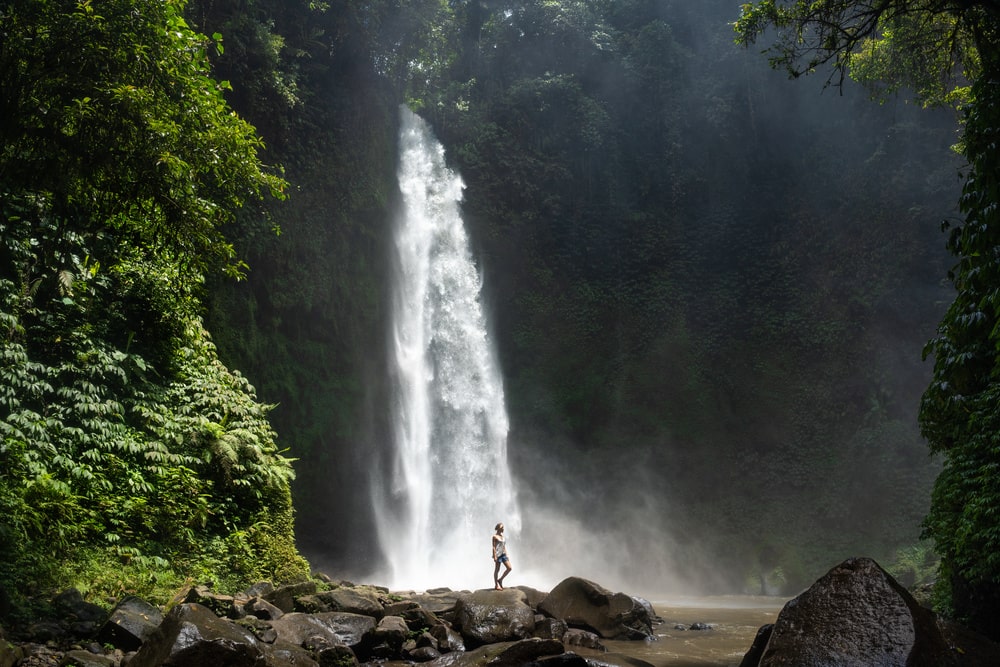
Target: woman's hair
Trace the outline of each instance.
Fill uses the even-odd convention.
[[[495,531],[499,531],[503,524],[502,523],[497,523],[494,529]]]

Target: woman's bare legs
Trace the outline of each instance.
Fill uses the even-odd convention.
[[[506,576],[512,571],[512,565],[509,558],[504,562],[506,569],[504,573],[497,580],[496,575],[499,570],[500,563],[498,562],[495,569],[495,579],[499,590],[503,590],[503,581]]]

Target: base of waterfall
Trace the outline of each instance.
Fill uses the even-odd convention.
[[[385,587],[355,584],[317,575],[313,580],[277,587],[265,582],[237,595],[223,595],[205,586],[190,587],[163,610],[132,596],[125,598],[109,613],[70,590],[52,601],[61,618],[42,621],[0,636],[0,667],[79,665],[85,667],[198,667],[212,665],[271,667],[428,664],[433,667],[512,666],[560,667],[663,666],[692,663],[637,659],[627,646],[648,647],[671,639],[655,630],[664,622],[644,598],[612,592],[589,580],[570,576],[547,593],[523,585],[500,590],[454,591],[445,588],[422,591],[391,591]],[[935,617],[871,559],[859,558],[844,561],[783,607],[774,623],[762,627],[744,656],[740,667],[891,665],[977,667],[1000,664],[1000,645]],[[717,630],[710,624],[695,623],[672,630],[707,637]],[[736,660],[704,664],[737,665]]]

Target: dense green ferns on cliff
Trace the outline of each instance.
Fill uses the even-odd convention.
[[[241,265],[220,230],[245,202],[280,193],[284,181],[265,170],[257,154],[262,145],[253,128],[233,114],[221,96],[225,86],[210,78],[206,50],[211,42],[186,26],[180,2],[76,2],[24,0],[0,8],[0,108],[5,119],[0,135],[0,521],[0,589],[16,602],[48,586],[74,583],[95,593],[158,592],[187,577],[237,583],[262,577],[297,578],[308,572],[293,543],[290,490],[291,461],[280,452],[267,413],[248,381],[221,364],[200,319],[200,290],[206,271],[239,273]]]

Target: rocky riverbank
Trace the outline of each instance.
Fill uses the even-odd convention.
[[[125,598],[110,612],[84,601],[74,590],[54,600],[60,620],[39,622],[0,643],[0,667],[242,667],[339,666],[425,664],[431,667],[564,667],[643,667],[642,661],[605,652],[603,640],[656,640],[654,629],[661,621],[647,601],[622,593],[614,593],[590,581],[571,576],[547,593],[522,586],[505,590],[392,592],[384,588],[319,579],[279,588],[264,582],[236,596],[221,595],[204,586],[189,588],[164,610],[136,598]],[[871,559],[855,557],[836,566],[783,608],[774,624],[762,627],[739,667],[860,667],[994,667],[1000,664],[1000,645],[936,617]]]
[[[320,580],[278,587],[263,582],[236,596],[219,594],[204,586],[190,588],[164,611],[142,600],[126,597],[110,613],[83,600],[77,591],[68,591],[54,601],[60,620],[36,623],[0,645],[0,667],[151,667],[168,664],[176,667],[241,666],[267,667],[384,664],[388,662],[426,663],[432,667],[486,665],[592,665],[636,665],[636,661],[603,654],[602,639],[651,640],[658,620],[650,603],[579,578],[568,578],[547,594],[527,587],[459,592],[443,589],[420,592],[392,592],[384,588]],[[583,657],[573,649],[602,658]]]

